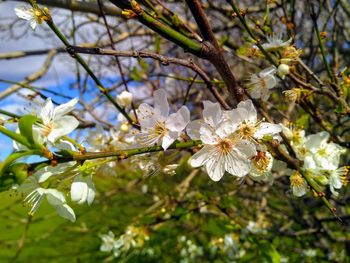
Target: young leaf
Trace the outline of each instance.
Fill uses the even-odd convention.
[[[19,121],[19,126],[20,134],[26,138],[31,145],[35,144],[34,143],[33,132],[33,125],[37,120],[37,118],[35,116],[31,115],[25,115],[21,117]]]
[[[27,137],[22,136],[22,135],[15,132],[9,130],[3,126],[0,125],[0,133],[1,133],[15,141],[16,141],[21,144],[30,148],[30,144],[31,145],[26,138]]]
[[[0,165],[0,177],[8,170],[9,166],[13,164],[19,159],[26,156],[33,155],[41,155],[41,151],[39,150],[29,150],[27,151],[21,151],[15,152],[8,156]]]

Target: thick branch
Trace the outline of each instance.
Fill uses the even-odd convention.
[[[73,11],[77,11],[87,13],[92,13],[98,15],[100,15],[100,13],[98,5],[94,2],[90,2],[71,0],[37,0],[36,3],[52,7],[56,7],[65,9]],[[121,11],[117,8],[113,6],[110,5],[105,7],[105,14],[109,16],[121,16]],[[29,2],[26,0],[17,0],[15,1],[24,2]],[[6,0],[9,1],[14,1],[12,0]]]
[[[203,10],[202,6],[199,0],[186,0],[186,2],[191,11],[191,12],[194,17],[204,39],[209,42],[212,46],[209,54],[208,59],[215,67],[225,83],[230,92],[234,94],[238,102],[244,99],[244,89],[238,85],[237,81],[225,59],[225,58],[212,30],[206,15]]]

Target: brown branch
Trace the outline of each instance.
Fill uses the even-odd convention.
[[[147,58],[151,58],[160,61],[164,65],[174,64],[183,66],[188,68],[192,70],[198,74],[203,80],[206,83],[207,87],[220,104],[227,110],[230,109],[229,105],[227,104],[211,81],[209,77],[198,65],[194,63],[192,59],[182,59],[170,57],[166,57],[166,56],[144,50],[136,51],[122,51],[110,50],[98,48],[87,48],[81,47],[71,46],[67,49],[71,50],[69,52],[88,54],[97,55],[106,55],[122,57]]]
[[[235,97],[238,102],[244,100],[244,89],[239,86],[235,77],[226,61],[222,51],[220,47],[212,30],[206,15],[203,10],[201,3],[197,0],[186,0],[186,2],[191,11],[192,14],[195,19],[198,26],[204,39],[210,43],[206,45],[209,47],[209,54],[207,59],[212,63],[222,78],[226,85],[229,91],[233,93]]]
[[[20,58],[30,56],[35,56],[44,55],[54,50],[58,53],[66,53],[66,48],[64,47],[56,47],[58,48],[50,49],[31,50],[29,51],[17,51],[4,53],[0,53],[0,60],[7,60]],[[126,32],[124,32],[113,38],[113,43],[119,43],[131,37],[137,37],[149,35],[151,34],[151,31],[142,29],[130,33]],[[91,47],[91,48],[96,46],[96,42],[87,42],[83,43],[80,43],[79,46],[86,47]],[[100,41],[99,44],[100,47],[106,47],[110,45],[110,41],[109,40],[107,41]]]
[[[56,7],[73,11],[76,11],[86,13],[92,13],[97,15],[101,15],[100,14],[99,8],[97,4],[93,2],[80,1],[72,0],[37,0],[36,2],[39,4],[46,5],[52,7]],[[118,16],[122,17],[120,9],[110,5],[104,9],[107,16]],[[26,0],[16,0],[16,2],[25,2],[29,2]],[[12,0],[4,0],[7,1],[14,1]]]

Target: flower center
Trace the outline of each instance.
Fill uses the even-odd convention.
[[[259,151],[258,151],[257,155],[252,158],[253,163],[256,168],[259,172],[266,172],[270,163],[270,159],[266,154],[265,152]]]
[[[321,157],[325,157],[327,155],[326,150],[325,148],[322,148],[317,151],[318,155],[323,156]]]
[[[301,175],[299,175],[301,174],[297,172],[293,174],[290,178],[290,182],[293,187],[299,187],[305,185],[305,181]]]
[[[263,88],[267,87],[266,86],[266,82],[264,78],[260,78],[259,81],[260,86]]]
[[[160,136],[164,136],[168,131],[169,130],[165,127],[165,123],[163,122],[157,122],[157,124],[156,124],[154,129],[154,133],[157,137]]]
[[[243,139],[248,139],[253,138],[254,132],[255,134],[255,127],[252,125],[246,124],[246,123],[241,125],[239,130],[240,136]]]
[[[54,123],[50,122],[48,123],[45,125],[44,125],[43,129],[44,127],[43,135],[46,137],[48,137],[51,132],[53,129],[53,124]]]
[[[220,140],[216,146],[219,152],[223,154],[227,154],[228,153],[232,150],[233,146],[233,142],[230,140],[226,138],[221,140]]]

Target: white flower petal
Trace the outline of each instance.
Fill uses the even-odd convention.
[[[213,145],[217,143],[219,138],[218,137],[215,133],[215,132],[212,128],[212,127],[205,123],[201,126],[199,133],[200,133],[200,138],[204,144],[208,144]]]
[[[328,132],[323,131],[316,134],[314,134],[307,136],[305,144],[305,147],[310,150],[316,149],[320,148],[320,147],[322,144],[327,142],[330,136]]]
[[[306,194],[308,190],[307,187],[307,185],[303,185],[298,187],[294,186],[292,187],[293,195],[297,197],[300,197]]]
[[[187,135],[193,140],[199,140],[200,138],[200,133],[199,133],[201,125],[202,125],[202,120],[194,120],[187,125],[186,130]]]
[[[75,146],[70,142],[62,139],[60,140],[59,141],[59,142],[55,144],[55,146],[57,149],[64,150],[69,150],[74,151],[76,150]]]
[[[272,75],[268,75],[264,77],[266,88],[267,90],[268,88],[268,90],[273,88],[277,85],[277,81],[275,77]]]
[[[18,17],[25,20],[30,20],[34,18],[33,12],[30,11],[30,8],[28,8],[24,6],[20,7],[18,7],[14,9],[15,12]]]
[[[53,104],[51,100],[51,98],[47,98],[44,107],[41,109],[40,116],[42,119],[44,124],[48,124],[53,120],[54,114],[54,108]]]
[[[225,172],[225,164],[221,159],[220,161],[219,156],[211,156],[205,164],[207,172],[210,178],[214,181],[219,181],[223,176]]]
[[[92,179],[92,176],[88,176],[87,180],[88,190],[87,201],[88,205],[91,205],[95,198],[96,193],[96,189]]]
[[[269,67],[261,71],[259,74],[260,77],[265,77],[269,75],[271,76],[272,75],[275,73],[276,73],[277,70],[275,66],[270,66],[272,67]]]
[[[92,176],[86,176],[84,177],[80,174],[75,177],[75,178],[71,186],[71,192],[70,190],[71,196],[71,200],[78,203],[78,204],[82,204],[86,202],[90,205],[91,205],[95,197],[96,191],[95,185],[94,184],[92,180]]]
[[[65,115],[74,110],[74,108],[78,101],[78,98],[75,98],[66,103],[62,104],[58,106],[54,109],[54,118],[60,118]]]
[[[250,99],[248,100],[242,101],[237,105],[237,109],[241,115],[241,118],[247,121],[254,123],[257,121],[257,113],[255,108],[251,100]],[[241,111],[241,109],[245,109],[245,111]]]
[[[213,127],[217,127],[215,126],[221,121],[222,117],[222,112],[221,107],[219,103],[215,103],[208,101],[203,101],[204,108],[203,111],[203,118],[206,123]]]
[[[31,19],[30,22],[30,27],[33,29],[31,30],[35,30],[38,24],[36,20],[35,19]]]
[[[186,106],[182,106],[177,112],[170,115],[166,121],[165,125],[169,130],[173,131],[180,132],[185,129],[190,120],[190,113],[187,107]]]
[[[86,182],[81,174],[77,175],[79,176],[76,176],[71,186],[70,195],[71,193],[71,200],[80,204],[84,203],[87,199],[88,191],[88,186]]]
[[[166,134],[165,134],[162,140],[162,148],[165,150],[167,150],[170,145],[179,137],[180,133],[175,131],[170,131]]]
[[[236,142],[234,148],[233,148],[234,150],[239,152],[245,155],[246,155],[247,158],[250,158],[256,155],[256,146],[251,142],[247,140],[240,140]]]
[[[199,167],[203,165],[208,159],[210,155],[210,153],[214,146],[205,145],[205,146],[191,157],[190,162],[191,166],[195,167]]]
[[[266,122],[262,122],[258,127],[258,128],[255,133],[254,136],[256,139],[260,139],[264,137],[266,135],[270,135],[272,136],[282,131],[282,127],[280,125],[276,124],[274,124]]]
[[[220,138],[224,138],[228,137],[232,134],[237,130],[239,124],[229,121],[224,121],[220,123],[219,124],[216,129],[215,134],[219,136]]]
[[[224,164],[225,166],[225,170],[231,174],[236,176],[238,177],[242,177],[248,174],[250,170],[250,163],[249,159],[245,156],[236,151],[233,151],[229,154],[227,154],[226,159]]]
[[[53,207],[55,208],[57,213],[62,217],[71,221],[74,222],[76,221],[76,217],[74,212],[72,208],[66,204],[62,204],[64,205],[58,205]]]
[[[156,115],[156,116],[163,117],[165,121],[169,114],[169,106],[166,93],[163,89],[159,89],[154,92],[154,111]]]
[[[36,191],[41,194],[45,194],[49,203],[54,206],[61,205],[65,203],[66,203],[65,197],[64,197],[63,193],[55,189],[47,189],[41,188]]]
[[[32,176],[36,177],[38,182],[41,183],[45,181],[51,177],[52,175],[56,175],[61,173],[63,172],[74,164],[74,162],[70,162],[68,163],[61,163],[55,166],[51,166],[49,165],[42,168],[35,172]]]
[[[70,133],[76,129],[78,127],[79,123],[79,122],[75,117],[71,116],[64,116],[54,121],[53,126],[53,128],[48,137],[48,140],[53,143],[59,138]]]

